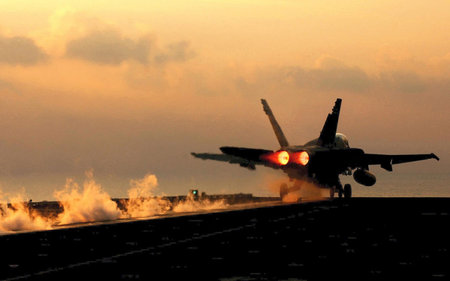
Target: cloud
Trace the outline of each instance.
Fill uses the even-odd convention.
[[[149,63],[149,55],[153,45],[152,40],[148,37],[142,37],[136,40],[133,40],[122,35],[117,31],[110,29],[106,30],[100,31],[94,31],[85,36],[68,42],[66,49],[66,56],[71,57],[78,58],[101,64],[119,64],[127,60],[134,60],[144,64]]]
[[[263,85],[264,88],[271,88],[270,84],[275,84],[296,89],[306,89],[318,92],[336,92],[365,93],[377,91],[394,92],[411,94],[416,93],[422,93],[433,87],[434,80],[430,78],[412,71],[404,70],[398,70],[382,71],[378,73],[372,74],[365,71],[361,68],[354,66],[349,66],[339,60],[328,57],[319,61],[314,67],[310,68],[299,66],[288,66],[263,69],[256,75],[257,79],[250,82],[243,76],[238,77],[235,81],[236,86],[242,90],[247,91],[259,86]]]
[[[155,61],[156,62],[161,63],[165,63],[170,61],[181,62],[185,61],[193,57],[196,54],[191,50],[190,49],[189,42],[185,41],[180,41],[167,45],[164,51],[160,54],[154,57]]]
[[[390,72],[384,72],[380,73],[379,77],[377,82],[383,87],[393,90],[397,92],[410,93],[420,93],[425,91],[429,87],[424,79],[417,74],[413,72],[405,71],[394,71]]]
[[[26,37],[18,36],[10,37],[0,36],[0,63],[12,65],[33,65],[45,61],[48,57],[46,53],[42,49],[38,47],[32,39]]]
[[[194,52],[190,49],[189,42],[185,41],[181,41],[169,44],[160,50],[150,36],[143,36],[135,40],[122,35],[119,31],[109,28],[109,29],[93,31],[86,35],[68,42],[66,48],[66,56],[81,59],[100,64],[118,65],[125,61],[133,60],[145,65],[153,63],[163,64],[169,62],[183,62],[194,56]]]
[[[300,87],[309,87],[315,89],[327,91],[341,91],[362,92],[367,91],[371,83],[370,79],[366,73],[360,69],[355,67],[344,67],[325,69],[306,69],[299,67],[294,67],[289,72],[290,78]]]
[[[12,83],[2,79],[1,77],[0,80],[0,90],[4,95],[0,100],[0,101],[4,102],[5,94],[6,93],[18,93],[17,87]]]

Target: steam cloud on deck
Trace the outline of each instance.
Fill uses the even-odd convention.
[[[64,189],[54,191],[54,196],[64,211],[56,216],[44,216],[31,208],[26,202],[24,195],[7,196],[0,191],[0,232],[7,232],[29,230],[47,230],[59,225],[88,222],[103,221],[151,216],[164,214],[170,211],[177,212],[190,212],[202,210],[221,209],[228,207],[224,200],[210,201],[206,199],[197,201],[190,197],[174,203],[160,196],[155,196],[154,191],[158,184],[156,176],[148,173],[144,178],[130,181],[130,188],[128,192],[129,199],[123,202],[123,209],[119,207],[94,179],[92,172],[87,172],[85,181],[81,187],[73,179],[67,179]]]

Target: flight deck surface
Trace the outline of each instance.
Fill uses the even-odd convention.
[[[40,279],[47,280],[89,279],[114,280],[321,280],[448,280],[450,276],[448,264],[450,260],[450,198],[353,198],[349,200],[339,200],[291,204],[267,203],[219,212],[196,213],[165,217],[67,227],[50,231],[31,232],[0,236],[0,280]]]

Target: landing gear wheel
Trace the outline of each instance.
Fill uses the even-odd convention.
[[[351,185],[349,184],[345,184],[344,189],[344,198],[347,199],[351,198],[352,194],[352,192]]]
[[[280,198],[283,199],[288,193],[288,185],[286,183],[282,183],[284,184],[281,184],[280,189]]]

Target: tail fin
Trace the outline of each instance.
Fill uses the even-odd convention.
[[[338,98],[336,101],[331,113],[329,114],[328,115],[318,140],[318,145],[323,146],[329,146],[334,144],[337,128],[339,118],[340,110],[342,99]]]
[[[264,111],[267,115],[270,121],[277,138],[279,143],[281,147],[285,147],[289,146],[288,142],[284,134],[283,133],[281,128],[275,118],[268,104],[265,99],[261,99]]]

